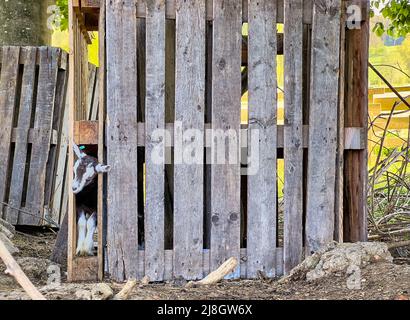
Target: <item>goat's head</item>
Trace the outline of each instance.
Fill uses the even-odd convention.
[[[74,176],[72,184],[72,189],[74,194],[80,193],[86,186],[90,185],[98,174],[103,173],[109,172],[112,168],[108,165],[99,164],[96,158],[88,155],[82,151],[80,149],[74,142],[73,144],[73,148],[77,159],[74,165]]]

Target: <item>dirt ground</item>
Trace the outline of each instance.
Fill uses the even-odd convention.
[[[139,284],[129,299],[141,300],[196,299],[257,299],[281,300],[296,299],[364,299],[368,300],[389,299],[405,300],[410,298],[410,270],[409,259],[403,256],[403,250],[410,253],[410,248],[401,249],[401,257],[397,257],[397,252],[391,252],[396,258],[393,263],[383,262],[373,263],[361,270],[361,278],[360,289],[348,289],[346,276],[331,276],[317,281],[309,282],[301,280],[282,283],[277,280],[255,280],[225,281],[211,287],[191,288],[184,288],[185,283],[180,281],[166,283],[145,285]],[[17,233],[13,241],[20,250],[16,258],[28,276],[48,299],[78,299],[79,290],[91,290],[95,284],[90,283],[82,284],[71,284],[65,283],[65,273],[62,269],[63,281],[61,285],[54,287],[47,286],[47,268],[50,263],[47,259],[50,255],[55,239],[55,234],[48,232],[33,232],[29,234]],[[12,278],[4,274],[4,264],[0,261],[0,300],[19,299],[29,299]],[[124,285],[107,282],[116,294]]]

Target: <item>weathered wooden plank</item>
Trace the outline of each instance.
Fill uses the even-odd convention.
[[[97,145],[98,143],[99,124],[98,121],[76,121],[74,124],[74,141],[78,144],[93,145]]]
[[[174,135],[181,150],[189,149],[189,153],[175,149],[174,158],[174,190],[178,190],[174,195],[174,276],[189,279],[197,279],[202,278],[203,216],[203,182],[204,178],[203,171],[203,144],[205,101],[205,36],[206,32],[205,5],[203,1],[198,0],[186,2],[182,0],[177,0],[176,27],[176,76],[175,121]],[[190,129],[198,130],[188,134]]]
[[[68,126],[67,130],[68,136],[68,158],[66,172],[67,181],[65,187],[68,192],[64,192],[63,197],[62,208],[66,202],[67,204],[68,225],[67,256],[67,281],[72,281],[75,277],[74,273],[76,272],[74,260],[75,256],[77,234],[77,215],[76,210],[75,197],[71,190],[73,178],[74,154],[73,150],[74,130],[74,122],[76,118],[76,114],[75,114],[78,103],[78,95],[79,93],[77,85],[78,66],[81,64],[77,62],[79,58],[77,47],[77,40],[79,31],[78,26],[73,8],[72,9],[73,0],[68,0],[69,14],[69,23],[68,27],[69,33],[69,45],[70,49],[69,58],[69,88],[68,97],[69,101],[68,108]]]
[[[31,129],[28,129],[27,140],[28,144],[33,143],[34,140],[35,142],[37,132],[38,131],[33,128],[29,128]],[[59,135],[58,131],[53,129],[51,133],[50,144],[51,145],[57,145],[58,141]],[[19,141],[20,129],[18,128],[13,128],[12,131],[11,142],[17,142],[18,139]]]
[[[60,216],[63,218],[65,213],[62,206],[62,197],[65,185],[66,170],[66,166],[68,154],[68,116],[69,110],[68,99],[66,99],[66,103],[62,122],[62,126],[60,136],[60,140],[57,146],[57,159],[56,174],[53,188],[52,207],[51,205],[52,215],[52,219],[58,223],[61,221]],[[68,193],[67,188],[66,191],[65,193]]]
[[[336,164],[336,170],[335,205],[335,216],[334,241],[343,242],[343,197],[344,199],[343,190],[343,177],[345,136],[344,125],[344,106],[345,98],[344,94],[345,90],[345,76],[346,72],[345,67],[345,50],[346,48],[345,43],[346,29],[344,21],[346,20],[346,9],[342,2],[341,17],[342,22],[340,26],[340,53],[339,64],[340,68],[339,75],[339,82],[338,121],[337,137],[338,141]]]
[[[5,201],[7,182],[9,175],[8,171],[9,167],[9,160],[11,143],[11,138],[13,123],[13,118],[15,107],[15,103],[17,88],[17,84],[19,64],[18,65],[20,47],[3,47],[3,52],[1,73],[0,80],[0,120],[2,124],[0,127],[0,201]],[[0,202],[0,217],[2,216],[3,206]]]
[[[94,100],[93,114],[90,119],[95,121],[98,115],[98,159],[100,163],[105,163],[105,146],[104,139],[105,115],[106,111],[105,107],[106,103],[106,22],[106,11],[105,0],[101,0],[102,7],[99,13],[99,63],[100,67],[97,69],[96,90],[97,92],[101,92],[101,95],[95,93]],[[97,231],[98,235],[98,278],[101,282],[103,280],[105,267],[104,264],[104,258],[106,255],[105,248],[106,240],[106,215],[104,203],[104,182],[106,177],[100,174],[98,178],[97,186],[98,190],[97,199],[98,229]],[[96,107],[100,104],[101,108]]]
[[[248,74],[249,92],[249,116],[248,139],[248,152],[258,152],[258,169],[254,172],[248,172],[248,186],[247,190],[248,200],[247,212],[248,216],[247,229],[247,278],[257,278],[261,272],[270,278],[276,275],[275,251],[276,247],[276,221],[277,217],[276,194],[277,158],[276,154],[277,134],[277,102],[276,53],[277,49],[276,24],[276,2],[269,0],[261,0],[259,1],[249,1],[248,7],[249,13],[249,36],[248,40],[249,54]],[[259,137],[256,141],[251,136],[256,133]],[[250,168],[255,164],[251,163]]]
[[[136,52],[137,48],[136,37],[136,8],[134,0],[127,0],[123,1],[106,1],[106,8],[107,95],[107,161],[112,167],[112,172],[108,175],[107,224],[107,247],[109,272],[112,278],[118,281],[122,281],[130,277],[135,277],[137,273],[138,259],[137,251],[138,245],[138,223],[137,214],[138,198],[137,141],[137,59]],[[127,192],[124,192],[123,186],[127,186]]]
[[[146,39],[146,99],[145,106],[146,142],[145,154],[146,174],[145,183],[146,187],[145,214],[145,274],[153,281],[162,281],[164,277],[165,266],[164,255],[164,215],[165,211],[164,202],[164,177],[165,163],[161,157],[165,157],[165,141],[164,137],[158,136],[159,130],[165,130],[165,2],[162,0],[147,0]]]
[[[33,141],[27,189],[26,206],[34,216],[30,216],[26,215],[19,217],[19,224],[28,225],[39,225],[42,221],[35,216],[42,217],[43,213],[44,195],[45,188],[46,168],[49,150],[49,145],[51,138],[53,114],[58,68],[58,59],[61,49],[45,47],[39,48],[40,54],[40,65],[38,82],[34,128],[37,132]]]
[[[369,23],[368,16],[366,16],[366,21],[362,23],[361,28],[352,30],[346,30],[346,40],[347,44],[346,55],[346,67],[347,71],[346,80],[347,84],[345,95],[345,126],[350,126],[367,128],[368,112],[368,69],[367,60],[369,48]],[[367,139],[362,139],[364,149],[357,151],[349,151],[345,153],[344,184],[344,192],[345,196],[344,207],[344,241],[367,241],[367,184],[368,177],[367,164]]]
[[[241,34],[242,18],[242,0],[229,1],[215,0],[214,5],[213,37],[212,104],[212,155],[213,161],[211,179],[211,204],[212,208],[211,251],[210,261],[211,269],[215,269],[230,257],[240,258],[240,166],[239,151],[240,117],[241,85],[241,50],[242,38]],[[232,276],[237,279],[240,275],[239,266]],[[230,154],[226,158],[226,147]]]
[[[61,131],[63,125],[62,120],[63,120],[66,103],[66,97],[68,78],[68,74],[65,70],[59,69],[58,71],[53,115],[52,131],[50,144],[50,148],[46,171],[45,194],[45,198],[44,203],[50,210],[52,207],[52,192],[54,185],[56,173],[56,169],[58,158],[58,150],[57,143],[60,137],[56,133]]]
[[[309,160],[308,167],[306,227],[306,245],[308,254],[317,250],[327,243],[333,240],[334,228],[335,181],[336,167],[337,133],[338,103],[338,90],[340,34],[340,22],[341,4],[340,0],[333,0],[324,2],[315,2],[313,11],[312,40],[311,89],[309,128]]]
[[[284,200],[284,270],[286,274],[294,267],[300,263],[302,259],[303,233],[303,26],[302,22],[303,8],[303,0],[291,0],[285,2],[284,15],[285,24],[284,47],[284,60],[285,84],[284,82],[285,100],[284,151],[285,165]]]
[[[24,68],[22,80],[22,86],[20,96],[20,104],[17,124],[17,128],[15,129],[15,145],[9,197],[9,204],[13,207],[20,208],[22,199],[24,178],[26,165],[27,156],[28,140],[33,102],[35,87],[35,78],[36,68],[35,61],[37,53],[37,48],[30,48]],[[7,221],[13,224],[17,224],[19,213],[18,211],[10,208],[7,209]],[[47,149],[49,146],[45,146]]]

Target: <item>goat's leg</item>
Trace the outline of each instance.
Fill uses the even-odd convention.
[[[82,210],[80,211],[79,212],[79,218],[77,224],[77,233],[78,237],[77,240],[76,255],[80,255],[82,254],[82,250],[84,243],[84,242],[86,235],[87,221],[85,216],[85,212]]]
[[[88,218],[87,223],[87,231],[83,245],[83,254],[85,255],[92,256],[93,254],[93,249],[94,245],[93,236],[96,229],[97,223],[97,216],[96,212],[92,212],[94,213]]]

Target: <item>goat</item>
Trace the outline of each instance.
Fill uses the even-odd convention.
[[[80,256],[93,256],[93,237],[97,224],[96,202],[97,196],[97,189],[95,185],[95,178],[98,174],[110,172],[111,168],[109,165],[100,164],[96,158],[88,155],[82,151],[80,149],[74,142],[73,145],[74,152],[77,157],[73,170],[74,170],[74,177],[72,185],[72,192],[76,195],[77,213],[78,220],[77,223],[77,241],[76,254]]]

